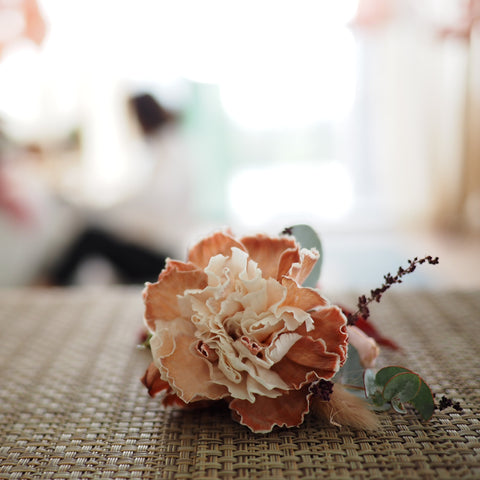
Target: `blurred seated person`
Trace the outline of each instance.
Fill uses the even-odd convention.
[[[134,284],[142,284],[147,281],[154,282],[164,266],[166,258],[177,254],[178,232],[184,228],[189,218],[189,185],[185,163],[185,152],[178,148],[178,140],[175,129],[178,122],[178,115],[165,109],[155,97],[147,92],[130,97],[128,103],[139,132],[139,141],[134,154],[140,168],[146,168],[145,182],[134,195],[105,211],[91,212],[86,224],[47,275],[46,284],[65,286],[78,282],[78,271],[88,262],[94,260],[106,262],[112,267],[114,275],[113,283]]]

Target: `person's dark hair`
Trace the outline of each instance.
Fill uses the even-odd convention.
[[[177,119],[177,115],[163,107],[154,96],[148,93],[136,94],[130,98],[130,104],[144,134],[147,135],[151,134]]]

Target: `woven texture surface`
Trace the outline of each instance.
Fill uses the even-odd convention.
[[[382,352],[381,364],[397,363],[419,372],[435,391],[460,401],[464,410],[461,414],[451,409],[436,413],[430,422],[421,422],[414,413],[381,415],[382,428],[374,433],[322,425],[312,417],[297,429],[278,429],[267,435],[256,435],[232,421],[226,410],[189,412],[162,409],[158,400],[150,399],[139,380],[150,360],[149,353],[136,348],[143,310],[140,289],[124,288],[107,290],[0,291],[0,479],[142,478],[175,479],[406,479],[480,479],[480,292],[390,292],[372,311],[372,318],[383,333],[396,339],[405,350],[401,353]]]

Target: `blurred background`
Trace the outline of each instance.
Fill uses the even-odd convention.
[[[411,286],[465,288],[480,287],[480,4],[479,0],[331,0],[261,1],[63,0],[0,0],[0,286],[140,283],[154,281],[167,256],[183,259],[188,246],[211,231],[228,225],[238,236],[253,232],[278,233],[291,224],[308,223],[319,231],[324,245],[322,284],[328,289],[379,287],[384,275],[415,255],[440,255],[440,266],[428,267],[405,281]]]

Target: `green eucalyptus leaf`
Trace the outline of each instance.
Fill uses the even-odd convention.
[[[413,373],[412,371],[400,366],[388,366],[379,370],[376,375],[375,380],[376,384],[381,387],[384,387],[391,378],[396,375],[400,373],[406,373],[404,372]]]
[[[421,378],[421,383],[419,391],[417,395],[412,399],[410,403],[414,406],[424,420],[429,420],[433,414],[435,408],[435,404],[433,395],[431,390],[425,382]]]
[[[333,381],[348,387],[360,388],[363,393],[364,385],[364,370],[365,370],[360,361],[360,357],[357,350],[350,343],[348,346],[348,353],[346,361],[334,378]]]
[[[370,397],[369,398],[373,405],[375,410],[380,411],[385,411],[390,409],[391,407],[390,402],[386,402],[380,390],[378,390]]]
[[[296,225],[289,228],[290,231],[302,248],[310,249],[315,248],[319,252],[320,256],[312,271],[304,282],[302,286],[313,288],[317,286],[320,277],[323,258],[323,252],[321,240],[313,228],[307,225]]]
[[[415,408],[424,420],[429,420],[433,414],[435,407],[434,397],[430,389],[423,379],[418,375],[410,370],[399,366],[390,366],[380,369],[375,376],[375,385],[383,390],[381,397],[386,401],[390,401],[394,409],[402,414],[405,411],[402,402],[408,402]],[[368,398],[375,404],[380,404],[380,397],[377,391]],[[369,384],[368,388],[374,393],[374,387],[369,377],[368,379]],[[409,398],[415,390],[417,388],[416,394],[413,397]],[[415,381],[412,377],[416,377]]]
[[[391,405],[395,411],[399,413],[404,414],[406,413],[406,410],[403,404],[397,396],[394,396],[391,401]]]
[[[421,379],[417,374],[408,372],[401,372],[391,378],[386,384],[383,391],[383,396],[386,401],[392,401],[392,407],[394,398],[399,402],[406,402],[411,400],[416,397],[419,392],[421,384]]]
[[[375,372],[371,369],[366,369],[364,375],[364,382],[365,394],[368,400],[371,404],[373,409],[377,411],[385,411],[390,410],[391,406],[390,402],[386,402],[383,396],[382,392],[383,388],[378,386],[375,381]]]

